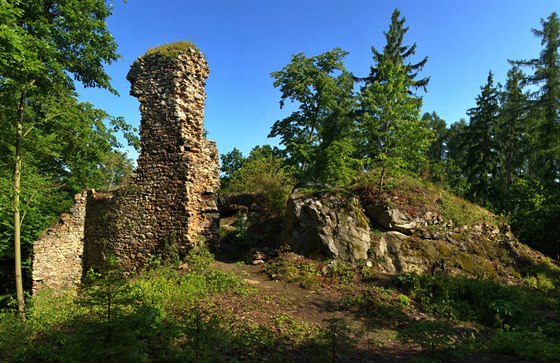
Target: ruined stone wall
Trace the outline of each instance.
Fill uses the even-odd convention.
[[[189,49],[175,57],[155,55],[141,57],[133,64],[127,78],[131,83],[131,94],[139,99],[142,117],[140,132],[142,150],[139,157],[136,174],[132,182],[109,196],[93,192],[89,194],[86,227],[86,267],[96,267],[109,254],[114,254],[124,268],[134,270],[141,266],[150,256],[177,253],[182,257],[194,245],[203,241],[211,244],[219,235],[219,215],[215,200],[215,193],[219,186],[218,154],[215,143],[207,140],[204,135],[204,103],[206,95],[204,88],[209,69],[203,55],[195,49]]]
[[[153,255],[165,256],[174,253],[183,256],[197,243],[212,244],[219,236],[219,214],[216,202],[216,192],[219,187],[219,175],[218,154],[215,143],[207,140],[204,135],[204,104],[206,96],[204,88],[209,69],[206,61],[201,53],[193,48],[186,48],[173,57],[156,54],[142,56],[134,62],[127,77],[131,84],[131,94],[139,99],[142,116],[140,130],[141,150],[135,175],[128,184],[113,192],[97,192],[92,190],[82,197],[86,202],[81,204],[81,211],[85,210],[85,219],[81,218],[83,245],[77,246],[72,237],[67,235],[51,242],[41,242],[35,247],[34,274],[37,269],[37,279],[52,280],[46,264],[54,271],[60,268],[60,263],[50,263],[49,253],[43,253],[49,243],[56,248],[73,249],[73,256],[83,255],[83,269],[102,268],[108,256],[113,255],[125,270],[137,270]],[[79,278],[82,272],[77,270],[69,274]]]
[[[32,286],[33,294],[45,287],[49,287],[55,289],[77,285],[80,281],[83,272],[82,257],[84,233],[84,226],[86,203],[86,192],[75,195],[75,203],[69,213],[63,214],[58,224],[53,226],[43,233],[39,240],[34,243],[33,265],[32,278]]]

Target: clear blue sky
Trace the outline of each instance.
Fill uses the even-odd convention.
[[[211,70],[206,89],[205,125],[211,139],[217,141],[219,152],[224,153],[236,147],[246,155],[253,146],[276,142],[266,138],[273,123],[289,114],[289,109],[279,109],[280,93],[273,86],[270,74],[289,63],[292,55],[301,51],[310,57],[339,46],[350,53],[346,59],[346,68],[358,76],[367,75],[372,61],[371,46],[381,49],[385,43],[383,32],[388,29],[392,11],[398,7],[410,28],[405,38],[405,44],[417,43],[416,61],[427,55],[429,60],[421,75],[431,76],[428,93],[424,94],[423,112],[435,111],[450,124],[465,116],[466,109],[472,108],[490,69],[502,84],[509,66],[506,59],[526,59],[538,57],[541,47],[539,39],[532,36],[531,28],[540,28],[540,19],[548,17],[553,11],[560,12],[560,0],[411,0],[405,1],[357,0],[133,0],[114,0],[113,14],[108,20],[108,26],[117,41],[123,59],[106,68],[120,97],[98,89],[77,89],[83,101],[88,101],[116,116],[124,116],[128,122],[137,127],[140,121],[139,102],[129,94],[129,84],[125,77],[133,61],[151,47],[179,40],[192,40],[206,56]]]

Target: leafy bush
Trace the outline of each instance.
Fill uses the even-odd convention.
[[[265,265],[265,271],[271,278],[284,280],[288,282],[294,282],[304,288],[310,288],[318,284],[320,273],[316,264],[312,261],[306,259],[285,257],[281,256],[280,258]]]
[[[235,193],[245,193],[258,194],[264,197],[264,207],[266,211],[272,215],[282,215],[284,211],[288,195],[293,187],[294,183],[292,174],[284,164],[283,159],[277,156],[270,147],[256,147],[251,152],[248,158],[244,160],[241,166],[238,170],[233,171],[227,184],[227,189],[223,190],[224,192]]]
[[[527,359],[543,362],[558,362],[560,355],[560,345],[558,340],[553,340],[546,336],[540,331],[529,331],[525,330],[515,331],[510,331],[498,330],[491,338],[487,345],[487,350],[492,353],[497,353],[509,355],[513,355]]]
[[[401,341],[408,345],[421,347],[422,351],[428,354],[430,358],[435,358],[438,354],[454,348],[457,346],[459,339],[459,335],[457,331],[446,323],[442,321],[434,320],[422,320],[420,321],[411,323],[410,325],[399,332],[398,337]]]
[[[527,312],[524,306],[527,300],[527,295],[517,288],[505,286],[489,280],[480,280],[458,277],[439,275],[418,275],[414,273],[407,273],[397,277],[397,284],[406,294],[410,295],[423,310],[429,313],[434,313],[449,318],[477,321],[489,327],[511,327],[519,325],[525,317]]]

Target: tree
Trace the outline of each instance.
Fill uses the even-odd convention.
[[[512,183],[512,177],[515,175],[519,176],[524,166],[527,154],[529,153],[528,146],[529,142],[527,134],[528,130],[527,125],[527,115],[528,97],[523,91],[522,83],[524,82],[524,76],[517,66],[513,66],[508,72],[505,88],[501,96],[501,108],[497,124],[497,131],[496,136],[501,160],[500,167],[506,171],[501,173],[505,179],[505,190],[501,208],[507,210],[509,205],[510,190]]]
[[[300,181],[319,179],[326,180],[330,178],[336,179],[336,175],[324,175],[325,168],[318,166],[320,152],[338,146],[331,146],[336,141],[349,140],[352,129],[352,120],[350,116],[353,107],[353,81],[351,75],[346,70],[343,64],[343,59],[348,53],[338,48],[332,50],[314,57],[307,57],[302,53],[294,55],[290,63],[281,70],[271,74],[274,79],[274,86],[280,88],[281,94],[280,106],[282,109],[287,99],[297,104],[299,109],[284,119],[275,122],[268,137],[280,137],[280,142],[284,147],[289,162],[298,169]],[[338,155],[344,164],[348,153]],[[352,143],[345,142],[346,147]]]
[[[466,153],[465,172],[471,188],[469,193],[471,198],[476,202],[481,203],[489,202],[493,193],[492,189],[497,175],[499,162],[498,157],[498,149],[495,135],[500,107],[498,90],[493,81],[493,73],[489,72],[486,84],[481,87],[481,93],[476,100],[476,107],[469,109],[467,112],[470,118],[469,124],[466,128]]]
[[[283,158],[278,155],[278,150],[267,145],[254,147],[247,158],[245,158],[240,168],[232,172],[230,178],[223,191],[227,193],[248,193],[261,195],[264,199],[265,212],[274,215],[282,215],[286,205],[287,198],[294,184],[292,172],[291,168],[285,165]]]
[[[426,122],[429,128],[434,134],[434,138],[427,152],[427,156],[429,160],[436,161],[441,161],[446,158],[446,146],[448,134],[447,126],[445,121],[439,117],[435,111],[431,113],[426,113],[422,116],[422,120]]]
[[[71,75],[87,87],[100,87],[112,90],[109,83],[110,78],[103,69],[103,65],[115,61],[118,57],[113,37],[106,28],[105,20],[111,13],[110,6],[102,0],[71,0],[60,2],[45,0],[22,0],[17,2],[0,1],[0,13],[3,21],[0,30],[0,86],[4,91],[8,90],[15,96],[17,103],[15,122],[15,157],[13,179],[13,210],[16,289],[19,313],[24,317],[24,306],[21,264],[21,225],[20,202],[23,142],[24,136],[30,129],[25,129],[25,111],[29,97],[38,94],[50,94],[72,87]]]
[[[237,148],[233,148],[233,150],[225,154],[220,155],[221,164],[220,166],[220,170],[222,174],[220,180],[220,185],[222,189],[227,189],[227,185],[231,179],[232,175],[241,168],[245,160],[242,153]]]
[[[367,160],[365,168],[379,167],[381,171],[379,186],[382,190],[385,176],[388,171],[401,171],[418,172],[426,156],[426,152],[432,140],[432,133],[428,128],[426,123],[420,119],[421,98],[408,93],[410,81],[406,73],[407,68],[398,62],[389,58],[382,58],[381,63],[377,64],[377,74],[378,80],[368,85],[360,92],[359,99],[362,114],[358,122],[360,146],[361,153]]]
[[[395,9],[392,14],[391,23],[387,32],[384,32],[386,40],[386,44],[381,53],[374,46],[372,49],[374,65],[370,67],[370,74],[366,77],[357,80],[364,81],[367,85],[384,80],[382,72],[379,68],[379,64],[384,64],[385,61],[391,61],[402,65],[405,69],[405,77],[409,91],[416,90],[420,88],[425,90],[431,78],[427,77],[420,79],[416,79],[419,73],[428,61],[428,57],[424,57],[419,63],[410,63],[409,58],[413,56],[416,52],[416,42],[411,46],[403,45],[404,37],[409,28],[404,26],[406,19],[402,17],[399,10]]]
[[[558,190],[560,175],[560,19],[554,11],[546,20],[541,19],[542,29],[532,29],[533,34],[541,39],[542,50],[539,57],[534,59],[517,61],[510,61],[515,65],[528,67],[534,70],[533,74],[526,77],[526,82],[530,85],[540,86],[538,90],[533,93],[534,101],[534,107],[538,108],[542,114],[542,118],[540,122],[538,136],[539,151],[538,166],[543,183],[550,189]]]

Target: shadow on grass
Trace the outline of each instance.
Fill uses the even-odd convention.
[[[28,336],[4,337],[0,357],[3,361],[18,362],[193,362],[331,362],[365,362],[377,356],[370,350],[356,345],[336,329],[326,329],[312,335],[299,337],[296,341],[281,335],[272,329],[218,314],[210,309],[196,307],[171,315],[153,307],[139,305],[128,312],[119,314],[110,322],[98,320],[93,316],[81,316],[47,331],[36,334],[27,329]],[[13,339],[8,346],[7,339]],[[15,324],[24,324],[13,320]]]

